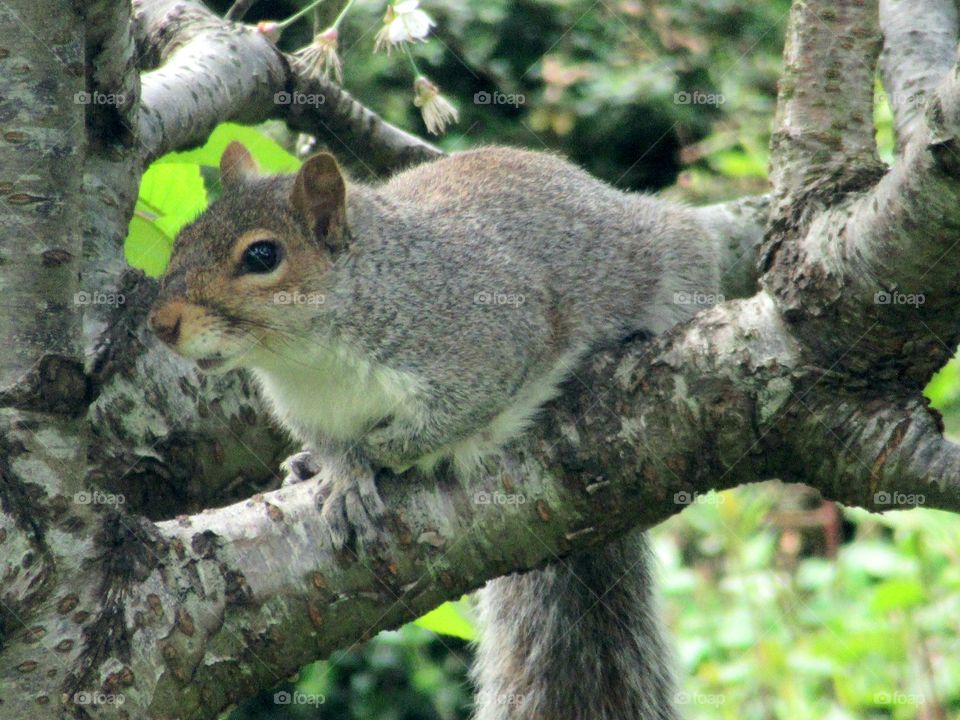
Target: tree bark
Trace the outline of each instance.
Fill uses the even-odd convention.
[[[142,324],[156,284],[123,266],[122,243],[144,166],[159,154],[200,142],[224,118],[254,121],[277,116],[360,158],[377,174],[438,156],[439,150],[381,121],[334,84],[298,77],[283,54],[250,28],[218,19],[190,0],[135,4],[102,0],[79,11],[59,0],[37,0],[0,8],[0,106],[6,113],[0,155],[4,239],[0,264],[5,345],[0,346],[0,717],[113,717],[208,718],[330,651],[405,621],[502,573],[527,569],[658,522],[681,510],[699,493],[772,478],[808,484],[832,499],[877,510],[914,506],[960,510],[960,456],[919,391],[957,344],[958,146],[960,91],[955,60],[945,68],[943,51],[913,57],[902,74],[885,60],[890,85],[924,87],[927,114],[897,117],[901,154],[888,172],[877,162],[870,117],[881,24],[886,34],[885,59],[904,52],[903,33],[935,26],[940,3],[886,3],[882,25],[875,3],[796,2],[792,11],[772,150],[771,195],[698,210],[722,248],[725,301],[663,336],[600,353],[576,374],[537,426],[469,487],[452,476],[385,475],[379,483],[391,517],[387,543],[368,557],[332,554],[308,484],[249,496],[274,482],[278,462],[290,449],[241,374],[203,379],[157,346]],[[325,94],[323,105],[292,107],[274,102],[274,95],[293,90]],[[118,95],[110,104],[76,102],[79,92]],[[249,499],[200,512],[224,497]],[[90,302],[97,292],[115,302]]]

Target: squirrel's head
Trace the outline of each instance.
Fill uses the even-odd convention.
[[[220,161],[222,195],[201,216],[178,233],[158,296],[147,318],[150,329],[176,353],[195,360],[202,370],[224,370],[238,366],[257,366],[269,355],[295,355],[298,339],[305,336],[324,299],[325,278],[337,255],[347,248],[346,205],[346,183],[333,157],[324,152],[307,159],[295,175],[260,175],[253,159],[244,146],[235,142],[227,147]]]

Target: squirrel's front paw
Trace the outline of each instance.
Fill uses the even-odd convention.
[[[386,510],[376,486],[374,471],[368,466],[358,464],[342,469],[343,474],[330,475],[320,483],[318,501],[321,505],[322,517],[327,525],[334,548],[340,550],[348,547],[368,549],[381,542],[384,530]]]
[[[306,481],[316,476],[320,471],[320,466],[308,450],[292,455],[282,462],[280,467],[286,474],[281,484],[284,487]]]

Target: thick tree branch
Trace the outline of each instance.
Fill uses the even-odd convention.
[[[145,161],[169,151],[201,143],[217,123],[227,120],[254,123],[275,117],[287,120],[293,128],[314,134],[338,152],[346,151],[358,158],[375,174],[384,174],[403,166],[442,155],[437,148],[385,122],[332,82],[303,74],[266,38],[249,27],[222,20],[194,0],[161,0],[137,4],[138,37],[146,55],[154,58],[162,65],[142,77],[142,107],[139,121]]]
[[[960,341],[957,322],[957,294],[953,288],[960,266],[956,249],[960,236],[960,85],[953,72],[933,94],[925,123],[919,126],[896,164],[874,187],[816,216],[789,251],[780,250],[780,260],[789,267],[769,275],[767,284],[775,291],[794,330],[808,347],[816,348],[843,372],[854,371],[878,384],[888,381],[918,390],[951,355]]]
[[[958,14],[955,0],[880,0],[880,23],[883,33],[883,50],[880,56],[880,67],[884,84],[893,111],[897,149],[901,150],[923,122],[924,110],[929,93],[934,90],[954,65],[958,39]]]
[[[20,718],[33,716],[59,701],[58,686],[66,681],[70,668],[51,648],[34,645],[40,633],[31,620],[56,601],[54,594],[65,587],[90,600],[96,589],[83,585],[78,559],[89,546],[82,529],[94,516],[84,507],[66,517],[62,507],[47,503],[52,494],[70,498],[78,488],[86,462],[88,426],[81,419],[87,400],[83,365],[80,315],[75,298],[83,248],[76,197],[80,191],[87,146],[85,135],[84,20],[73,3],[59,0],[0,6],[0,111],[4,123],[0,157],[0,288],[4,310],[0,315],[0,327],[5,341],[0,348],[0,548],[2,552],[0,595],[0,646],[4,651],[2,685],[8,673],[16,674],[14,711]],[[11,703],[6,686],[0,713]]]
[[[46,203],[55,223],[27,245],[27,261],[0,263],[0,282],[25,303],[53,303],[60,313],[30,315],[32,325],[10,327],[23,341],[0,352],[3,410],[0,414],[0,546],[5,564],[0,679],[7,691],[0,717],[29,717],[39,704],[94,715],[207,717],[331,649],[401,622],[502,572],[532,567],[675,514],[697,493],[775,477],[805,482],[837,500],[878,509],[917,504],[960,511],[960,451],[942,439],[937,419],[917,392],[924,378],[955,344],[956,292],[956,133],[960,96],[951,76],[894,170],[878,182],[862,119],[823,105],[834,91],[862,110],[865,95],[848,80],[855,73],[872,90],[872,74],[854,63],[874,51],[869,5],[797,3],[793,41],[821,59],[813,95],[784,91],[774,158],[778,198],[760,292],[749,299],[723,303],[664,336],[598,355],[569,382],[563,397],[546,408],[540,427],[513,445],[488,475],[468,485],[453,478],[384,477],[380,483],[392,521],[385,545],[364,558],[331,556],[308,484],[154,526],[130,513],[76,499],[93,426],[98,449],[135,443],[127,452],[150,455],[150,437],[163,439],[156,463],[177,476],[209,478],[253,436],[266,437],[251,455],[280,449],[281,439],[259,432],[261,415],[241,374],[212,385],[156,351],[141,326],[152,283],[116,272],[124,215],[134,202],[120,175],[142,170],[140,149],[122,151],[115,170],[102,152],[67,177],[42,163],[44,137],[32,149],[42,162],[23,187]],[[282,57],[260,38],[224,25],[196,5],[159,2],[142,11],[139,33],[166,63],[143,79],[148,155],[196,138],[239,105],[234,89],[259,113],[273,86],[271,73],[235,84],[232,75],[202,86],[207,99],[187,99],[185,58],[202,58],[202,43],[234,43],[259,55],[252,65],[290,79]],[[78,226],[62,194],[77,191],[82,170],[97,176],[82,187],[109,206],[100,240],[109,269],[99,278],[130,290],[130,307],[92,315],[97,342],[83,376],[76,308],[66,308],[80,243],[63,229]],[[758,241],[762,200],[697,211],[725,246],[725,293],[751,293],[754,279],[736,261]],[[79,48],[85,33],[68,8],[59,8],[56,42]],[[911,305],[871,300],[874,286],[929,293],[930,301]],[[20,237],[38,226],[20,208],[21,195],[6,195],[4,209]],[[124,42],[105,42],[103,65],[127,84]],[[89,690],[124,694],[125,706],[86,703],[74,693]],[[212,449],[204,466],[195,446],[244,432],[226,454]],[[198,117],[179,127],[172,99],[194,102]],[[173,435],[179,427],[199,434],[184,439],[187,461],[178,463]],[[95,236],[92,199],[80,206],[84,236]],[[790,81],[812,76],[815,66],[797,57]],[[402,142],[377,162],[393,167],[406,146]],[[41,368],[27,383],[16,380],[33,361]],[[73,91],[69,73],[61,73],[60,94]],[[833,44],[812,23],[839,31]],[[64,115],[58,137],[74,143]],[[223,104],[217,117],[201,117],[215,101]],[[49,254],[50,238],[67,251]],[[168,99],[150,108],[150,94]],[[830,137],[816,135],[822,121]],[[40,62],[31,71],[50,74]]]
[[[800,452],[813,462],[812,473],[822,480],[815,485],[826,497],[879,511],[907,509],[920,506],[955,510],[960,504],[960,447],[943,438],[939,416],[930,410],[922,396],[901,394],[893,398],[881,397],[871,400],[827,380],[820,386],[834,396],[833,402],[815,392],[811,397],[795,396],[797,408],[806,425],[795,435]],[[786,479],[806,480],[806,470]]]
[[[274,95],[285,87],[289,71],[283,57],[266,38],[249,27],[222,22],[205,9],[192,3],[173,3],[168,1],[142,4],[140,20],[148,27],[156,27],[155,37],[162,63],[159,68],[145,74],[142,79],[142,104],[139,126],[146,162],[168,151],[201,144],[218,122],[225,120],[254,123],[270,118],[275,111]]]
[[[115,619],[110,631],[126,638],[132,651],[121,665],[86,648],[89,671],[77,688],[124,694],[127,702],[151,712],[169,708],[173,697],[181,717],[209,717],[236,699],[239,688],[269,686],[316,656],[406,620],[503,572],[531,567],[612,539],[635,525],[649,526],[679,511],[699,493],[775,477],[804,481],[846,502],[884,510],[916,503],[905,494],[922,488],[926,507],[960,508],[957,479],[941,480],[956,467],[957,451],[936,441],[937,425],[920,401],[866,408],[853,392],[839,403],[837,387],[817,369],[803,364],[803,351],[786,329],[771,298],[762,292],[752,299],[718,306],[666,336],[596,357],[570,384],[569,393],[546,409],[542,429],[510,450],[505,461],[480,480],[466,484],[446,476],[435,482],[416,475],[382,477],[380,484],[391,518],[385,545],[364,558],[333,556],[307,484],[281,490],[223,509],[159,524],[155,531],[120,516],[105,525],[113,534],[100,539],[142,579],[131,585],[129,574],[107,574],[104,583],[124,595],[124,622]],[[156,656],[164,657],[164,671],[154,673]]]
[[[837,3],[832,0],[806,0],[793,2],[784,50],[784,68],[780,81],[775,127],[771,140],[771,176],[775,198],[772,217],[775,223],[795,223],[789,212],[800,207],[810,212],[815,207],[809,203],[797,203],[798,193],[830,195],[834,188],[855,182],[863,169],[878,165],[874,141],[873,112],[873,82],[876,60],[880,47],[876,0]]]

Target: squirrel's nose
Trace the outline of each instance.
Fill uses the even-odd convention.
[[[179,307],[171,303],[151,309],[148,318],[148,325],[151,330],[160,340],[169,345],[176,345],[180,332],[182,315]]]

